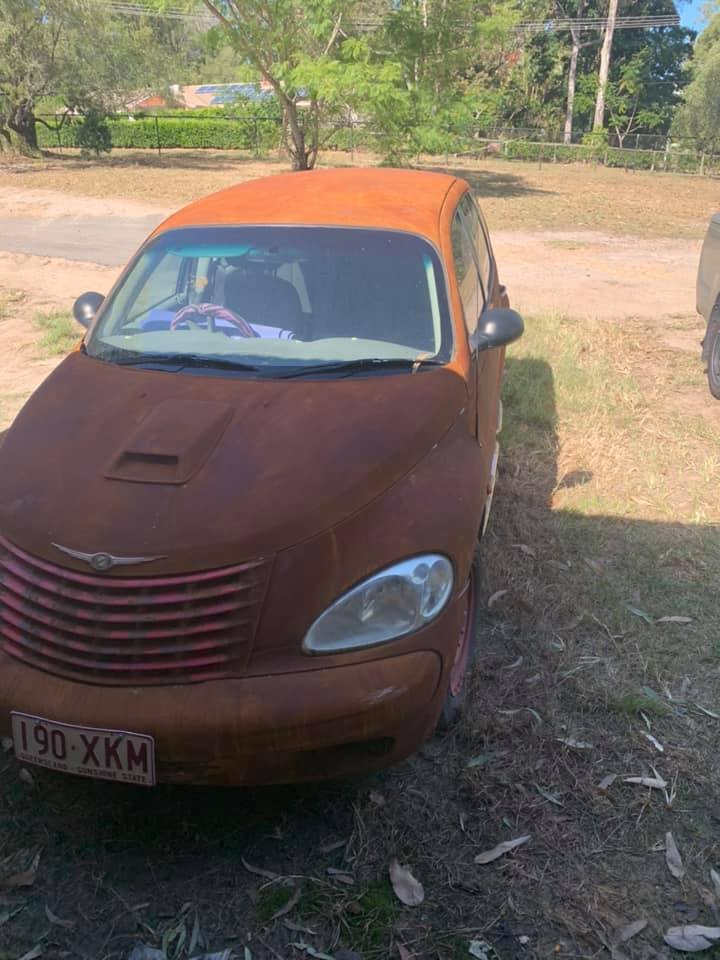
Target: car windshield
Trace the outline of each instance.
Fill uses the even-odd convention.
[[[325,369],[418,369],[420,364],[444,363],[451,357],[452,341],[444,276],[437,253],[429,243],[414,235],[382,230],[324,227],[242,226],[189,228],[164,232],[144,247],[102,307],[85,347],[89,355],[112,363],[175,365],[175,370],[194,366],[277,375]]]

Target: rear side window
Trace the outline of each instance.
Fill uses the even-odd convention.
[[[469,234],[463,224],[460,207],[455,214],[452,225],[452,243],[455,268],[468,334],[472,334],[477,327],[483,300],[473,249]]]
[[[478,210],[470,195],[466,193],[460,204],[460,208],[464,222],[472,239],[485,298],[488,299],[491,279],[491,265],[492,261],[487,233]]]

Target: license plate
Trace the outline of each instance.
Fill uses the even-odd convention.
[[[148,735],[98,728],[75,726],[17,712],[11,712],[12,730],[15,755],[21,761],[76,775],[151,786],[155,784],[155,772],[154,739]]]

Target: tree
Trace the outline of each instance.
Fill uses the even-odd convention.
[[[38,102],[49,96],[73,111],[102,113],[118,108],[127,94],[145,86],[159,83],[165,75],[168,59],[153,31],[152,24],[144,19],[112,17],[106,9],[91,0],[0,0],[0,134],[6,143],[28,152],[37,151],[36,116]]]
[[[605,110],[606,88],[608,83],[611,61],[612,45],[619,4],[619,0],[609,0],[607,20],[602,43],[598,76],[598,85],[594,119],[593,127],[594,131],[603,130],[605,125]]]
[[[695,46],[694,55],[687,68],[690,80],[683,94],[683,101],[677,111],[673,124],[673,132],[680,136],[696,138],[704,147],[716,150],[720,142],[720,6],[717,12],[710,16],[708,25],[698,38]]]
[[[317,84],[303,90],[303,79],[318,79],[318,69],[344,65],[341,48],[346,35],[343,27],[348,25],[355,0],[273,0],[272,4],[261,0],[203,0],[207,8],[223,26],[240,58],[252,66],[272,87],[282,107],[287,147],[295,170],[303,170],[313,168],[319,147],[321,126],[325,105]]]

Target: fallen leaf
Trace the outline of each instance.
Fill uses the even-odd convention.
[[[18,960],[35,960],[43,954],[45,950],[45,945],[39,942],[32,948],[21,956]]]
[[[310,934],[310,935],[316,936],[316,931],[300,924],[298,924],[288,919],[283,920],[283,925],[289,930],[293,932]]]
[[[713,884],[714,891],[717,898],[720,899],[720,875],[714,869],[710,869],[710,877]]]
[[[35,848],[20,850],[0,862],[0,888],[6,888],[30,886],[35,882],[40,859],[40,850]]]
[[[497,591],[490,596],[487,602],[487,609],[490,610],[500,599],[508,594],[510,590],[504,589]]]
[[[621,929],[619,933],[619,938],[622,943],[626,942],[635,936],[647,927],[648,921],[644,919],[639,919],[630,923]]]
[[[642,736],[650,742],[655,748],[659,753],[664,753],[664,748],[662,744],[650,733],[645,731],[641,731]]]
[[[417,906],[424,901],[424,890],[422,885],[413,875],[408,866],[401,866],[395,858],[389,865],[389,876],[394,891],[399,900],[407,906]]]
[[[472,758],[467,762],[466,767],[471,768],[480,767],[486,765],[492,758],[492,753],[487,755],[480,755]]]
[[[608,790],[610,786],[614,783],[617,778],[618,774],[608,774],[598,783],[597,787],[599,790],[604,792]]]
[[[706,708],[698,704],[695,704],[696,708],[700,711],[707,716],[711,717],[711,718],[720,720],[720,714]]]
[[[243,858],[241,856],[241,862],[244,868],[251,873],[269,880],[274,880],[279,879],[280,875],[271,871],[255,866],[249,863]]]
[[[645,621],[646,623],[650,624],[654,623],[653,622],[652,618],[643,610],[635,606],[626,604],[626,608],[629,612]]]
[[[299,886],[284,905],[279,908],[276,912],[272,914],[271,920],[276,920],[286,915],[292,911],[299,901],[302,894],[302,890]]]
[[[332,867],[328,867],[327,870],[328,875],[338,882],[348,885],[353,885],[355,881],[354,877],[346,870]]]
[[[45,908],[45,914],[48,921],[52,924],[68,929],[72,929],[75,925],[74,921],[61,919],[46,905]]]
[[[595,745],[589,742],[578,740],[572,737],[568,737],[566,738],[555,738],[560,742],[574,749],[593,749]]]
[[[475,857],[475,863],[480,864],[487,864],[494,861],[509,852],[530,840],[532,835],[527,835],[511,840],[502,842],[490,850],[482,852]]]
[[[641,777],[630,777],[628,778],[624,778],[623,782],[631,784],[640,785],[653,789],[663,790],[667,787],[667,783],[663,778]]]
[[[30,771],[25,768],[21,768],[18,775],[19,779],[24,783],[29,786],[34,786],[35,779]]]
[[[692,622],[692,618],[683,616],[665,616],[660,618],[655,622],[660,623],[670,623],[687,624]]]
[[[495,955],[494,947],[486,941],[482,940],[472,940],[468,946],[468,951],[469,955],[480,960],[491,960]]]
[[[521,655],[512,663],[500,669],[509,670],[518,668],[523,663],[524,657]]]
[[[548,792],[541,787],[536,783],[534,783],[535,788],[541,796],[556,806],[563,807],[564,805],[558,798],[557,796]]]
[[[10,920],[24,908],[20,906],[13,910],[6,908],[0,911],[0,926],[3,925]]]
[[[335,841],[325,844],[320,847],[320,851],[323,853],[328,854],[334,851],[343,847],[347,844],[347,840],[338,840],[340,841]]]
[[[682,859],[673,836],[672,832],[666,832],[665,845],[666,863],[671,874],[678,879],[682,879],[685,875],[685,870]]]
[[[720,937],[720,927],[708,927],[700,925],[686,925],[669,928],[664,935],[665,943],[677,950],[688,952],[696,952],[710,948]]]
[[[396,945],[400,959],[401,960],[413,960],[413,956],[405,946],[401,944],[397,943]]]
[[[161,950],[156,949],[145,944],[138,944],[132,950],[127,960],[167,960],[165,952]]]
[[[290,944],[297,949],[303,951],[316,960],[336,960],[332,956],[317,950],[311,946],[301,941]]]

